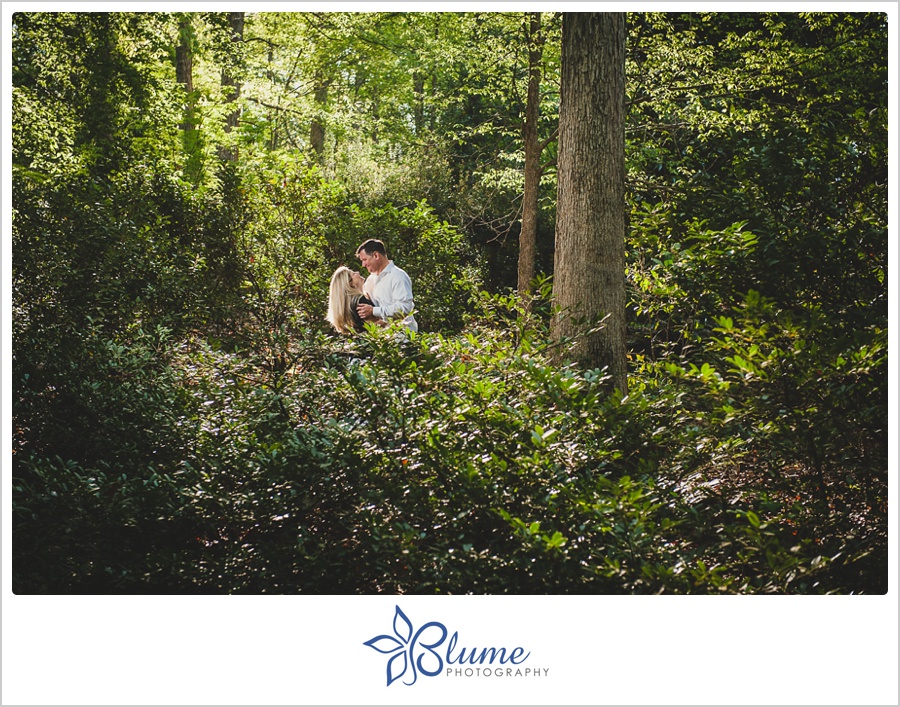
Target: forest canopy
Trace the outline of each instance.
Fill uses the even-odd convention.
[[[621,77],[621,154],[605,147],[583,150],[621,167],[623,198],[603,211],[625,225],[615,249],[574,249],[586,303],[596,287],[621,289],[624,301],[560,327],[566,223],[586,200],[585,178],[573,179],[565,111],[591,93],[570,88],[565,69],[585,70],[600,50],[597,35],[575,33],[577,18],[549,12],[18,13],[12,25],[13,582],[16,593],[883,593],[887,591],[887,18],[879,13],[629,13],[619,17],[623,54],[600,61],[598,92]],[[331,274],[342,264],[360,271],[356,248],[368,238],[379,238],[412,281],[419,332],[399,337],[396,327],[342,336],[325,321]],[[583,346],[591,337],[608,335],[621,319],[623,353]]]

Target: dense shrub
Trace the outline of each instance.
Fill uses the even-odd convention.
[[[91,389],[93,410],[111,410],[109,420],[74,459],[30,453],[19,466],[16,480],[16,591],[411,593],[863,592],[884,590],[884,525],[881,513],[849,514],[817,506],[818,480],[834,490],[837,480],[807,476],[808,458],[784,456],[791,445],[790,428],[768,429],[752,381],[703,369],[648,365],[635,377],[630,398],[609,397],[603,371],[552,366],[542,315],[518,310],[515,298],[490,297],[462,335],[421,334],[401,343],[389,333],[374,331],[348,341],[322,336],[289,343],[290,367],[274,371],[265,358],[213,347],[199,339],[186,345],[142,335],[124,346],[97,342],[105,367],[125,365],[135,380],[122,389],[106,380]],[[843,448],[844,457],[830,456],[833,471],[853,475],[852,447]],[[118,430],[112,410],[133,410],[139,419],[122,416]],[[844,488],[842,498],[858,507],[862,496]],[[866,488],[883,492],[883,481],[875,476]]]
[[[82,347],[61,361],[54,377],[21,374],[14,409],[14,464],[13,478],[14,590],[18,592],[80,592],[133,591],[154,587],[146,584],[154,553],[175,554],[184,540],[171,521],[178,506],[181,461],[196,435],[191,423],[191,401],[179,371],[171,365],[171,332],[161,327],[152,332],[137,330],[119,340],[106,339],[97,326],[86,332]]]

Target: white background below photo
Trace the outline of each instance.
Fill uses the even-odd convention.
[[[18,597],[6,594],[4,605],[4,667],[3,704],[773,704],[897,704],[897,603],[893,597],[564,597]],[[412,654],[427,671],[443,668],[435,677],[409,671],[387,686],[387,664],[391,657],[365,644],[375,637],[393,634],[397,606],[415,632],[431,621],[444,625],[448,636],[428,656],[424,631]],[[492,648],[508,657],[518,647],[522,674],[447,675],[447,650],[453,633],[458,635],[448,658],[453,661]]]

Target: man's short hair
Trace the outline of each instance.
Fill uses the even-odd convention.
[[[385,246],[381,240],[373,239],[368,239],[357,248],[356,252],[357,256],[361,251],[365,251],[367,255],[371,255],[376,252],[380,253],[387,259],[387,254]]]

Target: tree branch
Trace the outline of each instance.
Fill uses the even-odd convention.
[[[293,109],[271,104],[251,96],[245,96],[246,100],[255,103],[264,107],[282,112],[295,114],[298,115],[303,115],[303,113]]]
[[[548,137],[539,145],[538,154],[542,153],[544,149],[557,139],[559,130],[558,126]]]

